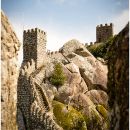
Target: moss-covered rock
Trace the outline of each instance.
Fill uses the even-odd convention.
[[[102,115],[104,123],[104,128],[109,129],[110,125],[109,112],[101,105],[99,104],[96,106],[96,110]]]
[[[81,112],[86,122],[86,123],[88,130],[108,130],[109,126],[109,122],[108,117],[106,113],[108,113],[106,109],[102,106],[97,104],[99,111],[96,108],[96,106],[90,99],[87,95],[83,94],[79,94],[79,95],[74,96],[72,101],[71,104],[75,109]],[[102,111],[104,112],[99,112]],[[104,114],[101,114],[102,113]],[[105,117],[107,118],[104,118]]]
[[[97,111],[106,119],[108,116],[108,112],[103,106],[99,104],[99,105],[96,106]]]
[[[88,119],[87,120],[87,126],[89,130],[103,130],[102,127],[103,129],[102,124],[103,121],[101,116],[98,112],[94,107],[91,107],[90,110],[90,114],[89,112],[90,115]]]
[[[71,106],[67,106],[62,103],[61,103],[57,101],[53,101],[53,109],[54,115],[56,118],[57,123],[61,126],[64,128],[62,129],[69,130],[87,130],[86,124],[84,118],[81,113],[76,110]]]

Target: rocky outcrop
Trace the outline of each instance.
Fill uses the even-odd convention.
[[[53,101],[53,111],[57,121],[63,128],[65,130],[87,130],[87,129],[86,125],[85,120],[82,114],[76,110],[71,106],[69,106],[71,105],[67,106],[57,101]],[[63,114],[58,114],[61,113]]]
[[[129,128],[129,24],[127,24],[127,25],[114,39],[112,44],[109,49],[108,54],[107,54],[109,58],[108,61],[108,86],[109,92],[108,90],[109,99],[109,103],[111,110],[111,123],[110,129],[113,130],[128,130]]]
[[[65,84],[59,87],[58,90],[53,88],[57,88],[51,84],[49,80],[49,79],[54,70],[54,60],[49,60],[49,62],[45,67],[45,73],[43,87],[46,89],[47,95],[52,95],[47,97],[54,97],[50,99],[52,100],[54,99],[56,100],[68,105],[68,104],[72,106],[79,111],[83,112],[82,113],[86,118],[86,122],[89,129],[96,130],[98,129],[107,130],[108,128],[109,121],[108,116],[108,107],[107,100],[108,102],[108,97],[105,91],[107,90],[106,84],[107,82],[107,66],[102,63],[99,61],[94,57],[92,55],[83,45],[76,40],[72,40],[68,42],[60,49],[61,54],[59,58],[55,60],[56,61],[61,63],[63,71],[67,78]],[[100,104],[104,111],[105,110],[107,116],[103,117],[101,113],[97,109]],[[35,79],[38,76],[36,75]],[[63,62],[66,61],[68,62]]]
[[[101,90],[91,90],[85,93],[85,95],[89,97],[94,104],[97,105],[99,104],[104,106],[106,109],[108,106],[108,97],[107,93]]]
[[[69,55],[73,52],[84,57],[91,56],[93,55],[85,48],[83,44],[81,44],[78,40],[74,39],[71,40],[64,44],[62,48],[60,49],[60,53],[61,51],[64,55],[69,57]]]
[[[1,15],[1,129],[4,130],[17,130],[16,116],[17,110],[17,105],[16,107],[17,101],[17,88],[18,70],[18,61],[17,57],[19,48],[20,47],[20,43],[8,20],[8,19],[2,10]]]
[[[78,41],[76,40],[71,40],[64,44],[64,45],[60,50],[65,57],[66,57],[68,61],[73,63],[78,66],[81,75],[84,80],[88,86],[89,91],[90,90],[96,88],[94,87],[98,87],[95,89],[100,89],[107,90],[107,66],[102,64],[102,63],[95,58],[85,47],[85,46]]]
[[[54,87],[50,82],[50,77],[53,72],[54,68],[54,63],[52,62],[50,63],[48,64],[50,65],[45,66],[44,69],[45,73],[43,74],[45,74],[44,79],[42,79],[40,80],[41,86],[42,86],[46,89],[47,95],[48,93],[49,98],[53,97],[57,100],[63,103],[66,103],[67,104],[72,96],[79,93],[80,92],[82,93],[88,91],[88,88],[83,78],[81,77],[80,72],[78,66],[77,66],[73,63],[65,64],[61,63],[63,71],[63,72],[65,75],[66,79],[65,84],[61,86],[57,89],[55,85]],[[39,73],[39,74],[36,74],[35,77],[37,79],[41,79],[39,77],[40,72],[42,76],[43,73],[42,69]],[[49,99],[52,100],[54,99]],[[42,82],[43,81],[45,82]]]
[[[107,130],[110,128],[108,127],[109,125],[108,112],[103,106],[98,103],[98,105],[96,104],[94,104],[94,103],[89,97],[82,93],[79,94],[74,96],[71,102],[71,106],[72,106],[82,113],[83,114],[86,121],[87,127],[90,130]],[[99,106],[99,104],[102,108],[101,112],[99,109],[96,108],[99,108]],[[105,115],[103,116],[102,117],[102,112]]]
[[[89,126],[89,129],[93,129],[97,130],[97,126],[101,129],[108,129],[107,125],[106,118],[102,117],[101,113],[96,109],[98,105],[101,105],[107,113],[106,107],[107,109],[107,96],[105,92],[103,92],[107,90],[106,84],[107,80],[107,67],[104,65],[94,57],[91,54],[83,45],[76,40],[71,40],[64,45],[60,50],[61,53],[56,53],[48,56],[47,62],[40,67],[35,70],[35,62],[32,60],[27,63],[22,65],[19,77],[18,88],[18,109],[22,111],[24,121],[26,125],[27,129],[40,129],[45,128],[49,130],[54,125],[56,129],[61,129],[65,127],[63,122],[59,123],[59,120],[56,114],[55,118],[54,115],[55,114],[52,110],[52,104],[53,100],[57,100],[65,105],[67,110],[69,105],[73,106],[76,109],[82,113],[87,118],[83,124]],[[61,66],[66,79],[65,83],[57,88],[57,87],[51,84],[50,79],[55,67],[55,62],[60,62]],[[80,108],[82,105],[83,111]],[[69,113],[73,115],[75,113]],[[79,118],[75,120],[80,120]],[[50,124],[48,127],[48,122]]]

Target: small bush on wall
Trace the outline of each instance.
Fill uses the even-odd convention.
[[[65,83],[66,78],[63,71],[62,67],[60,63],[55,63],[54,70],[52,76],[51,75],[50,80],[51,84],[57,86],[57,88]]]

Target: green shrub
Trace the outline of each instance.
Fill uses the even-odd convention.
[[[113,40],[114,40],[115,36],[110,38],[109,39],[107,42],[103,43],[97,43],[93,45],[88,46],[87,48],[97,59],[97,57],[106,58],[106,54],[108,50],[111,45]]]
[[[63,72],[62,67],[60,63],[55,63],[54,70],[52,76],[50,77],[50,81],[52,85],[54,85],[58,87],[64,84],[64,83],[66,79],[66,78]]]

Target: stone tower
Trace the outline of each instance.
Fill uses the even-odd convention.
[[[24,30],[23,37],[23,63],[25,63],[31,60],[32,58],[35,62],[35,67],[37,68],[41,66],[41,64],[42,66],[46,56],[46,32],[43,31],[37,28],[29,30]]]
[[[110,25],[105,24],[105,25],[104,27],[101,23],[100,27],[99,24],[96,28],[96,43],[104,42],[108,40],[109,38],[113,36],[113,25],[111,22]]]

